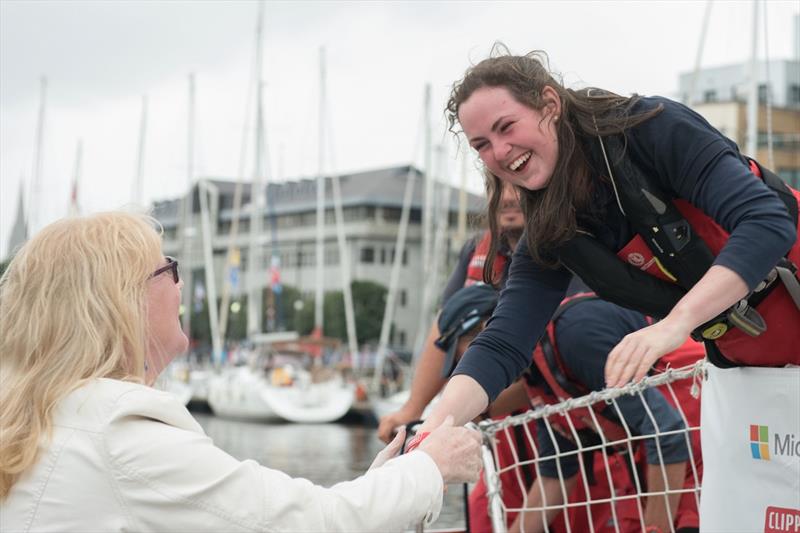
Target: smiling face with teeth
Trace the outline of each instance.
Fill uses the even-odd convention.
[[[553,173],[558,157],[558,147],[555,118],[559,114],[560,100],[555,90],[547,85],[540,95],[545,107],[537,110],[521,103],[513,97],[510,91],[503,86],[478,88],[458,107],[458,120],[470,144],[477,152],[487,169],[501,180],[533,191],[546,187]]]

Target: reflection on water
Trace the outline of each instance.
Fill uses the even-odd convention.
[[[303,477],[319,485],[330,486],[341,481],[350,480],[364,473],[383,446],[372,427],[325,424],[306,425],[286,423],[256,423],[218,418],[204,413],[192,413],[216,445],[238,459],[253,459],[265,466],[283,471],[293,477]],[[449,486],[442,512],[432,528],[464,527],[463,490],[461,486]]]

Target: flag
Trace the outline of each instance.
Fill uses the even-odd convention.
[[[269,273],[270,286],[272,291],[277,294],[281,293],[282,289],[280,278],[280,259],[278,255],[273,255],[271,258],[271,262],[270,266]]]

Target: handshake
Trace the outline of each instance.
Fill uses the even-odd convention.
[[[481,455],[481,438],[479,432],[465,427],[453,427],[453,417],[449,415],[440,426],[431,432],[414,450],[426,453],[433,459],[441,474],[445,484],[473,482],[477,481],[482,468]],[[379,467],[398,454],[406,437],[406,430],[402,427],[392,441],[378,454],[369,469]]]

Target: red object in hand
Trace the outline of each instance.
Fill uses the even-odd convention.
[[[416,434],[414,438],[409,442],[405,449],[405,453],[409,453],[418,447],[422,442],[426,438],[427,438],[430,432],[423,432]]]

